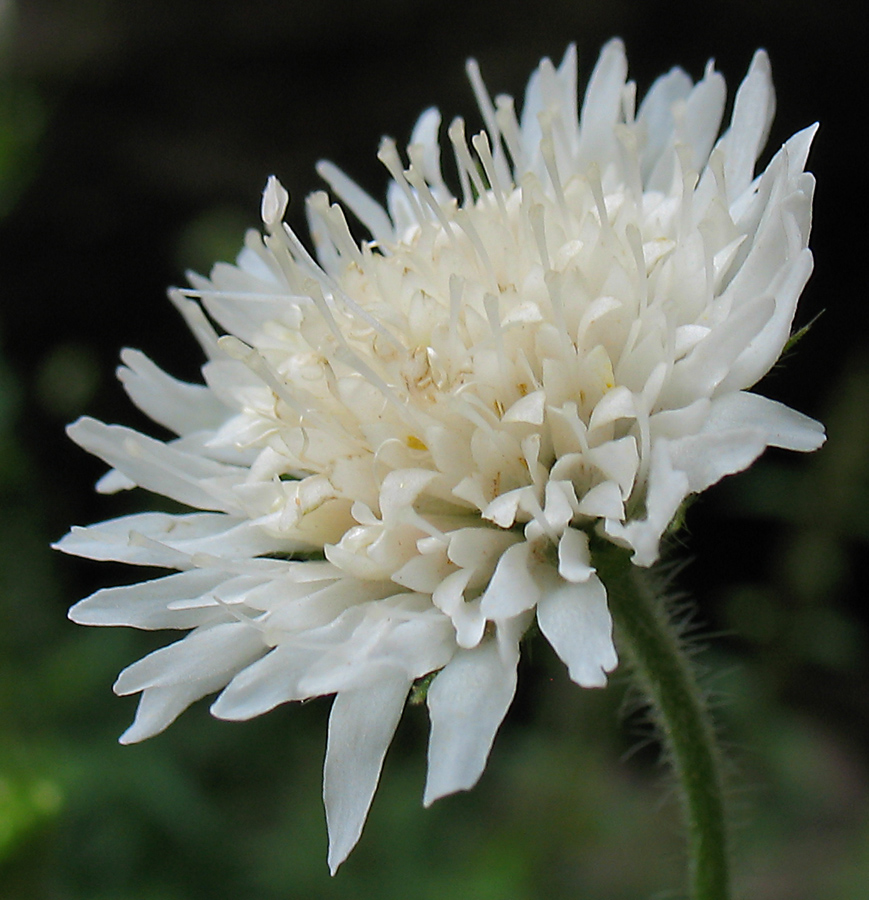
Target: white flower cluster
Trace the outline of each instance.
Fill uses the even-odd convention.
[[[797,300],[813,266],[808,239],[814,178],[803,171],[814,128],[792,136],[757,178],[754,170],[773,116],[774,96],[766,54],[757,53],[735,99],[730,126],[718,137],[726,96],[724,80],[711,64],[697,85],[679,68],[657,79],[639,107],[620,40],[604,47],[578,113],[576,50],[556,68],[544,59],[529,81],[520,119],[509,96],[489,97],[474,62],[467,67],[486,128],[468,141],[460,118],[446,129],[461,189],[457,198],[442,177],[439,113],[429,109],[415,127],[405,160],[387,139],[378,154],[391,176],[385,210],[331,163],[318,169],[344,208],[319,191],[307,199],[315,259],[282,220],[289,196],[273,177],[263,193],[264,235],[250,231],[235,265],[222,264],[171,296],[207,354],[203,386],[178,382],[136,351],[125,350],[119,376],[134,403],[178,438],[165,442],[84,418],[69,428],[74,441],[112,466],[99,489],[145,488],[198,510],[187,514],[145,513],[73,530],[57,545],[69,554],[179,570],[156,580],[99,591],[71,609],[74,622],[190,632],[123,671],[114,687],[118,694],[142,693],[136,719],[121,741],[139,741],[162,730],[193,701],[220,690],[211,710],[222,719],[247,719],[285,702],[334,693],[323,786],[333,872],[357,842],[386,752],[413,682],[436,672],[427,694],[431,728],[425,803],[475,784],[514,693],[520,639],[534,620],[580,686],[602,686],[617,662],[605,591],[588,548],[591,533],[632,549],[636,565],[652,565],[663,533],[686,497],[747,466],[769,445],[811,451],[825,439],[819,423],[747,390],[773,366],[788,339]],[[344,207],[371,233],[361,244],[346,226]]]

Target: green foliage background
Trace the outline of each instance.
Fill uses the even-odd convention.
[[[109,687],[119,669],[166,640],[160,635],[77,628],[64,619],[70,603],[100,586],[134,579],[129,570],[56,557],[47,546],[69,527],[149,507],[145,494],[97,499],[90,490],[101,469],[64,439],[62,425],[83,412],[145,428],[110,375],[120,345],[138,346],[175,374],[195,379],[199,356],[161,294],[184,270],[234,255],[244,227],[255,223],[265,176],[275,170],[298,201],[317,186],[313,161],[329,156],[378,195],[386,182],[373,157],[381,133],[403,139],[426,104],[473,116],[462,61],[477,54],[491,89],[519,94],[532,65],[576,39],[586,75],[602,41],[621,33],[642,93],[656,74],[679,62],[696,77],[712,53],[734,87],[758,44],[770,48],[780,101],[772,145],[817,118],[823,122],[812,163],[820,184],[815,231],[818,272],[805,294],[798,325],[826,312],[761,389],[826,422],[829,444],[811,459],[770,454],[754,469],[717,487],[692,507],[677,559],[694,558],[676,580],[696,596],[699,656],[731,756],[737,884],[750,900],[861,900],[869,882],[869,675],[864,587],[869,536],[869,361],[864,284],[856,279],[867,224],[858,210],[866,186],[850,123],[862,30],[837,4],[716,2],[706,4],[609,2],[516,4],[413,0],[350,3],[35,0],[0,4],[0,696],[0,900],[231,900],[421,898],[628,900],[676,896],[682,865],[678,817],[654,742],[618,674],[605,692],[576,689],[542,642],[526,648],[520,691],[477,789],[421,809],[427,727],[425,707],[411,707],[402,722],[361,844],[333,880],[327,876],[320,780],[328,700],[286,707],[247,724],[216,723],[200,703],[164,734],[140,746],[122,748],[115,741],[133,715],[134,700],[113,698]]]

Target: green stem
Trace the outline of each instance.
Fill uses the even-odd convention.
[[[662,600],[655,592],[644,572],[632,565],[627,551],[609,545],[597,547],[594,557],[598,573],[605,585],[620,647],[652,709],[677,776],[688,833],[689,855],[689,880],[692,900],[727,900],[730,896],[727,843],[722,786],[716,738],[707,708],[690,663],[681,647]]]

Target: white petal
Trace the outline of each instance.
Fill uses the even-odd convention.
[[[515,402],[503,415],[502,422],[506,423],[521,422],[542,426],[544,418],[545,392],[541,390],[529,393]]]
[[[226,573],[211,569],[189,571],[150,581],[114,588],[102,589],[75,604],[69,611],[69,618],[78,624],[112,626],[129,626],[144,629],[156,629],[169,628],[188,629],[207,622],[214,616],[214,610],[190,609],[169,609],[170,601],[197,597],[214,592],[227,578]]]
[[[606,481],[597,485],[586,492],[579,504],[578,512],[583,515],[606,518],[619,519],[624,518],[624,504],[621,491],[617,483],[613,481]]]
[[[513,654],[504,654],[495,640],[486,640],[473,649],[459,651],[451,662],[437,675],[428,691],[427,699],[431,720],[431,732],[428,755],[428,773],[424,796],[426,806],[445,795],[473,787],[482,773],[496,733],[512,701],[516,686],[516,667],[518,660],[518,643]]]
[[[305,548],[303,544],[272,536],[254,522],[221,514],[207,513],[176,515],[161,513],[140,513],[107,521],[86,527],[76,526],[54,546],[64,552],[89,559],[176,568],[189,568],[194,553],[231,559],[249,558],[276,552],[292,553]]]
[[[612,639],[612,623],[606,601],[606,590],[597,576],[591,576],[586,582],[570,584],[553,578],[537,604],[537,620],[542,632],[568,668],[571,679],[583,687],[601,687],[607,685],[606,673],[614,669],[618,661]]]
[[[131,743],[143,740],[163,730],[191,703],[224,686],[238,671],[258,657],[265,649],[259,634],[254,628],[241,623],[227,623],[192,632],[187,638],[158,650],[124,670],[119,676],[113,689],[120,695],[144,691],[134,723],[121,737],[121,743]]]
[[[428,184],[432,186],[434,195],[439,199],[449,196],[449,192],[443,180],[440,162],[440,146],[438,138],[441,122],[440,112],[435,108],[430,108],[421,114],[412,131],[409,146],[420,145],[423,149],[422,163],[424,176]]]
[[[634,418],[637,414],[633,393],[626,386],[618,386],[607,392],[597,404],[592,412],[589,422],[589,431],[605,427],[620,418]]]
[[[234,720],[245,720],[264,713],[285,702],[306,699],[311,695],[299,690],[299,682],[318,655],[317,651],[291,645],[280,645],[243,669],[229,682],[211,708],[212,714],[221,719]]]
[[[456,646],[454,630],[448,617],[431,608],[429,599],[418,595],[398,595],[348,609],[331,623],[302,635],[299,640],[302,646],[319,647],[320,651],[299,683],[299,690],[310,696],[321,695],[362,688],[383,678],[385,673],[401,670],[411,679],[420,677],[445,665],[453,655]]]
[[[193,681],[186,684],[151,688],[144,690],[138,704],[134,723],[119,737],[119,742],[126,745],[139,742],[162,732],[190,705],[215,688],[203,688],[200,681]]]
[[[814,137],[820,126],[816,123],[798,132],[786,141],[783,148],[787,154],[789,176],[794,177],[804,170]]]
[[[432,602],[450,618],[455,628],[456,640],[460,646],[467,648],[476,646],[482,638],[487,621],[481,610],[480,599],[466,600],[465,592],[474,575],[473,569],[460,569],[444,578],[432,594]]]
[[[825,440],[824,426],[818,422],[780,403],[757,394],[746,392],[738,392],[714,399],[703,431],[714,433],[737,429],[748,428],[760,430],[763,434],[767,445],[802,452],[813,451],[819,448]]]
[[[149,688],[175,685],[195,680],[211,679],[217,676],[223,677],[228,671],[236,667],[238,659],[246,659],[250,663],[264,651],[265,647],[258,631],[245,623],[234,622],[220,624],[191,632],[187,637],[155,651],[123,670],[118,677],[113,688],[116,694],[123,696]]]
[[[433,593],[441,582],[454,570],[446,555],[446,548],[444,547],[439,551],[413,557],[391,576],[391,581],[415,591],[426,593]]]
[[[188,326],[210,361],[225,358],[225,355],[218,345],[218,338],[217,334],[198,303],[186,297],[182,291],[178,289],[169,290],[169,298],[184,318]]]
[[[737,198],[749,185],[753,177],[755,163],[765,143],[775,110],[775,96],[772,83],[769,59],[765,51],[760,50],[755,53],[747,75],[737,91],[730,128],[725,138],[727,150],[725,173],[728,195],[731,200]]]
[[[685,71],[679,68],[675,68],[655,80],[643,99],[637,114],[637,123],[646,130],[646,138],[642,151],[643,173],[646,179],[654,167],[664,147],[672,140],[675,123],[674,114],[675,104],[686,99],[692,88],[692,81]]]
[[[572,519],[574,514],[578,509],[578,503],[573,485],[569,480],[557,480],[550,478],[546,485],[544,495],[544,516],[550,527],[555,533],[561,533]]]
[[[358,841],[379,779],[383,761],[401,715],[411,682],[401,674],[359,690],[342,691],[335,697],[329,721],[328,738],[324,770],[323,793],[329,837],[328,864],[333,875]]]
[[[712,404],[708,398],[700,398],[689,405],[675,409],[664,410],[649,417],[650,433],[653,440],[660,438],[673,439],[696,433],[701,430],[708,420]]]
[[[726,85],[723,77],[709,65],[703,79],[694,88],[689,96],[679,126],[678,139],[681,144],[691,150],[690,164],[696,172],[705,165],[718,133],[726,101]]]
[[[595,570],[591,563],[591,559],[588,544],[588,537],[586,533],[573,528],[566,528],[561,537],[558,547],[558,571],[562,578],[569,582],[583,582],[588,580]]]
[[[137,487],[136,483],[125,476],[116,470],[110,470],[97,481],[95,488],[98,493],[108,495],[116,493],[120,491],[130,490]]]
[[[484,636],[487,623],[486,618],[481,611],[481,602],[479,597],[465,602],[453,613],[452,618],[455,629],[455,642],[460,648],[469,649],[477,646]]]
[[[726,321],[714,329],[685,357],[675,364],[671,377],[663,393],[664,402],[672,407],[684,406],[698,398],[711,396],[715,390],[727,377],[734,361],[774,316],[776,307],[773,298],[766,296],[761,296],[742,306],[730,315]]]
[[[779,271],[774,287],[775,295],[775,311],[763,328],[745,348],[733,362],[728,373],[719,386],[718,391],[736,390],[752,386],[769,371],[779,357],[789,337],[798,299],[813,270],[813,257],[810,250],[805,249],[783,269]],[[738,285],[735,279],[732,285]]]
[[[673,466],[687,475],[689,492],[701,492],[727,475],[741,471],[748,467],[765,449],[766,443],[761,432],[753,429],[743,429],[716,434],[700,434],[671,442],[669,450]]]
[[[411,506],[417,498],[431,483],[437,477],[438,473],[420,469],[406,469],[388,473],[383,480],[380,492],[380,507],[381,515],[384,521],[397,517]]]
[[[793,450],[808,451],[817,449],[825,439],[823,425],[783,405],[754,394],[742,392],[717,399],[712,404],[710,416],[701,433],[673,441],[669,445],[669,452],[674,466],[687,474],[691,492],[702,491],[725,476],[745,469],[769,446],[778,446]]]
[[[588,456],[607,479],[611,479],[617,483],[621,491],[622,498],[627,499],[633,488],[639,464],[639,456],[636,440],[632,435],[608,442],[588,451]]]
[[[622,94],[627,75],[627,63],[623,41],[614,38],[604,46],[589,80],[582,106],[580,118],[580,156],[585,166],[594,161],[604,163],[615,147],[614,127],[620,118]]]
[[[99,457],[140,486],[192,507],[229,512],[238,511],[238,506],[231,494],[230,485],[243,478],[244,470],[178,451],[167,445],[123,426],[108,426],[91,418],[81,418],[67,429],[69,436],[84,449]]]
[[[481,611],[486,618],[493,620],[510,618],[534,606],[540,594],[540,590],[531,573],[536,564],[531,544],[524,541],[508,548],[502,555],[481,601]]]
[[[327,161],[320,161],[316,168],[319,175],[325,180],[340,199],[356,216],[369,231],[374,239],[382,245],[388,244],[394,237],[393,227],[388,215],[381,205],[377,202],[335,165]]]
[[[387,189],[387,210],[393,225],[392,231],[395,236],[400,237],[405,234],[417,224],[414,211],[406,197],[397,183],[391,180]]]
[[[646,518],[631,520],[626,524],[612,520],[605,520],[604,532],[619,543],[623,543],[635,550],[632,560],[638,566],[650,566],[658,559],[660,539],[682,502],[691,490],[688,477],[685,472],[675,468],[670,457],[670,448],[664,439],[653,444],[646,504]]]
[[[447,553],[450,560],[461,567],[474,570],[488,578],[503,553],[513,544],[519,541],[520,537],[511,532],[490,528],[462,528],[450,533]]]
[[[675,329],[674,338],[674,355],[675,359],[680,359],[709,334],[710,329],[704,326],[690,324],[679,326]]]
[[[491,521],[502,528],[510,528],[514,523],[524,494],[530,488],[523,487],[500,494],[484,507],[481,514],[486,519]]]
[[[152,419],[179,435],[203,429],[217,429],[230,412],[205,386],[182,382],[165,373],[141,352],[125,348],[120,355],[125,365],[119,368],[117,374],[126,391],[135,404]]]
[[[250,272],[245,272],[228,263],[218,263],[211,269],[210,280],[188,272],[191,283],[201,292],[202,304],[209,316],[229,334],[247,344],[253,345],[261,334],[263,326],[269,321],[282,322],[289,327],[298,327],[298,307],[285,294],[277,292],[274,280],[263,281]],[[217,343],[225,354],[234,345],[221,337]],[[232,352],[232,356],[238,361],[244,360],[245,356]],[[252,371],[248,368],[247,380],[253,376]]]

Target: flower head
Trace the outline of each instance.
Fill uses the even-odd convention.
[[[588,546],[591,534],[629,548],[640,567],[655,563],[662,536],[686,497],[745,467],[770,445],[808,452],[824,441],[820,424],[748,390],[772,367],[789,336],[797,299],[812,269],[809,236],[813,178],[803,171],[814,128],[792,136],[757,178],[754,170],[772,119],[774,99],[767,56],[759,51],[736,95],[730,126],[718,137],[725,101],[725,82],[710,64],[697,85],[679,68],[657,79],[637,110],[622,43],[612,40],[601,53],[578,114],[575,49],[556,68],[545,59],[529,82],[520,118],[510,97],[490,99],[474,62],[467,69],[487,128],[469,140],[459,118],[446,131],[461,191],[456,197],[442,174],[439,113],[422,114],[404,157],[385,139],[378,154],[391,176],[385,209],[330,163],[317,169],[344,207],[319,191],[306,201],[315,257],[282,221],[289,195],[272,177],[261,202],[264,233],[250,232],[235,265],[221,264],[171,296],[205,351],[204,386],[178,382],[136,351],[124,350],[119,376],[134,403],[178,438],[165,442],[84,418],[69,428],[73,439],[113,467],[98,486],[105,492],[140,486],[198,510],[187,514],[145,513],[72,530],[57,546],[70,554],[178,570],[160,579],[96,592],[72,608],[76,622],[189,632],[121,672],[114,690],[142,695],[135,721],[121,740],[135,742],[162,731],[191,702],[220,690],[211,711],[222,719],[248,719],[284,702],[334,693],[323,786],[334,871],[358,839],[392,735],[414,681],[437,672],[426,695],[432,721],[425,803],[475,784],[515,691],[520,639],[534,619],[578,685],[602,686],[617,662],[605,590]],[[357,242],[345,221],[346,207],[371,236]]]

